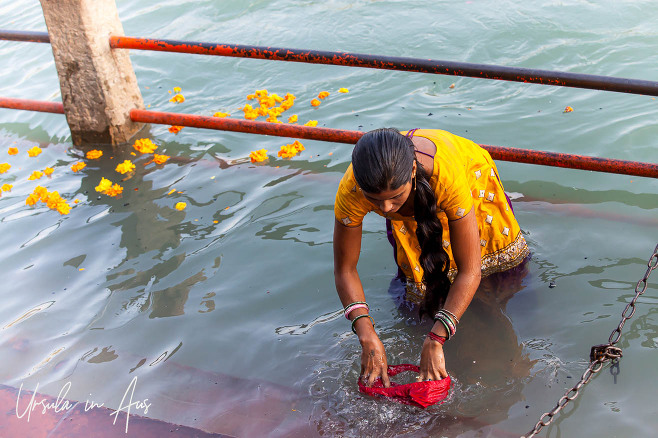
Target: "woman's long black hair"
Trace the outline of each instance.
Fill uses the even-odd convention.
[[[437,216],[436,199],[423,166],[417,161],[413,142],[395,129],[387,128],[368,132],[361,137],[353,149],[352,158],[353,171],[357,183],[362,190],[368,193],[379,193],[386,190],[394,190],[411,181],[414,161],[417,165],[414,199],[414,214],[417,225],[416,233],[421,249],[420,262],[424,272],[424,282],[426,286],[425,298],[419,309],[420,318],[426,313],[432,316],[439,310],[444,303],[451,284],[448,278],[449,257],[443,246],[443,228]]]

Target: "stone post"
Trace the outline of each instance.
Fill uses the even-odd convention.
[[[144,125],[130,121],[129,111],[134,108],[144,109],[143,101],[127,50],[112,50],[109,45],[109,35],[125,35],[114,0],[40,0],[47,26],[60,83],[63,105],[74,145],[87,145],[96,144],[116,145],[127,143]]]

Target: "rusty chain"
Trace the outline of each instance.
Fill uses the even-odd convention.
[[[610,336],[607,344],[596,345],[591,348],[589,366],[583,374],[579,382],[561,397],[555,407],[550,411],[542,415],[532,430],[520,438],[530,438],[536,435],[541,431],[543,427],[548,426],[552,421],[554,416],[558,413],[571,401],[577,398],[582,387],[589,382],[594,375],[600,371],[605,363],[609,361],[614,361],[622,356],[622,350],[614,345],[620,340],[622,327],[634,314],[636,309],[636,302],[640,295],[644,293],[647,287],[647,282],[651,273],[658,265],[658,244],[647,264],[648,268],[643,278],[639,280],[635,288],[635,296],[622,312],[622,318],[617,328],[614,329]]]

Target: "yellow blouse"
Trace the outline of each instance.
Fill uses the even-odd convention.
[[[457,272],[450,244],[448,221],[458,220],[474,207],[480,235],[483,276],[509,269],[519,264],[530,253],[505,195],[496,167],[488,152],[472,141],[441,130],[416,130],[413,136],[428,138],[436,147],[430,184],[436,195],[438,216],[443,226],[443,245],[450,258],[450,269],[449,278],[453,279]],[[419,263],[420,249],[416,235],[416,223],[413,217],[407,217],[394,213],[384,215],[364,197],[355,180],[351,164],[339,183],[334,210],[336,219],[349,227],[360,226],[365,215],[372,210],[390,220],[396,247],[396,262],[407,278],[407,298],[418,302],[424,295],[423,270]]]

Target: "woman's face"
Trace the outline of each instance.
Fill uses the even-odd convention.
[[[406,203],[412,190],[412,182],[410,181],[396,189],[383,191],[378,193],[370,193],[363,191],[362,192],[365,198],[374,206],[384,214],[395,213]]]

